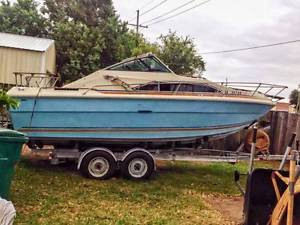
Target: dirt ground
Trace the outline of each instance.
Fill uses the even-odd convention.
[[[210,195],[212,196],[203,196],[206,201],[212,208],[221,213],[221,214],[226,220],[231,221],[235,224],[238,225],[242,224],[243,220],[243,212],[242,214],[243,206],[243,197],[232,197],[220,196],[216,196]]]

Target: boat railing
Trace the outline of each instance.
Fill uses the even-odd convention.
[[[265,83],[245,82],[220,82],[221,85],[232,89],[236,89],[248,92],[253,96],[256,94],[262,94],[268,97],[276,99],[283,99],[283,98],[279,96],[282,92],[288,88],[287,86],[274,84]]]
[[[44,88],[55,87],[60,78],[59,75],[52,73],[46,72],[48,73],[44,73],[24,72],[14,72],[15,78],[15,83],[17,87],[39,87]]]
[[[265,96],[275,101],[283,99],[283,97],[278,96],[289,87],[282,85],[271,84],[265,83],[243,82],[211,82],[191,83],[180,81],[154,81],[146,83],[133,83],[126,85],[131,88],[125,88],[118,84],[99,85],[95,85],[90,88],[86,88],[85,94],[91,90],[105,92],[124,92],[128,93],[135,92],[133,93],[140,92],[146,93],[161,92],[173,94],[176,94],[184,92],[191,92],[196,93],[203,94],[207,93],[212,94],[214,93],[224,95],[224,96],[229,95],[254,96]],[[182,86],[187,84],[194,85],[200,85],[204,86],[209,87],[215,90],[214,92],[196,91],[189,90],[185,91],[181,90]],[[162,86],[168,84],[174,84],[173,89],[165,90],[164,86]],[[150,90],[144,89],[147,85],[152,85]],[[115,87],[119,87],[121,89],[116,89]]]

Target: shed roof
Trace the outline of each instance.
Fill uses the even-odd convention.
[[[34,51],[44,52],[45,51],[54,43],[54,40],[42,38],[38,38],[29,36],[12,34],[8,33],[1,33],[0,31],[0,47],[4,47],[22,49]]]

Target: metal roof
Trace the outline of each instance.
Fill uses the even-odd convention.
[[[0,47],[4,47],[22,49],[34,51],[44,52],[45,51],[54,43],[54,40],[49,39],[39,38],[29,36],[12,34],[8,33],[1,33],[0,31]]]

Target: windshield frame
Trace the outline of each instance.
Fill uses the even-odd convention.
[[[104,70],[125,71],[130,72],[150,72],[169,73],[174,73],[171,69],[160,60],[156,57],[153,55],[145,55],[147,56],[136,57],[121,61],[121,62],[114,64],[108,67],[104,68]],[[136,62],[140,64],[141,64],[147,68],[148,69],[144,71],[142,70],[119,70],[114,68],[124,65],[123,64],[131,63],[129,62]],[[164,69],[159,71],[155,70],[152,70],[150,66],[146,63],[145,63],[143,59],[150,59],[152,60],[162,68]]]

